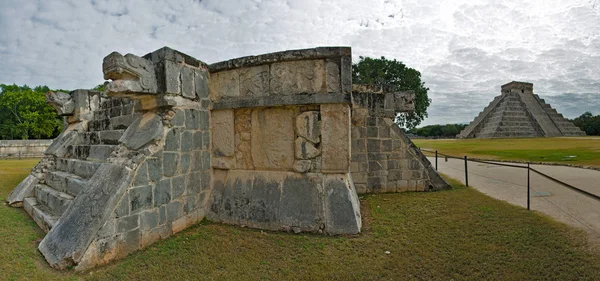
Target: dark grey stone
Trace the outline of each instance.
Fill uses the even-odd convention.
[[[200,131],[196,131],[198,132],[194,132],[193,139],[193,149],[196,150],[202,150],[203,144],[203,133]]]
[[[209,170],[211,167],[211,159],[210,152],[208,151],[202,151],[201,156],[201,170]]]
[[[181,90],[182,96],[183,96],[190,99],[195,99],[196,97],[195,89],[194,88],[195,84],[194,77],[194,69],[185,66],[181,68]]]
[[[175,115],[171,121],[171,124],[174,126],[180,127],[185,125],[185,111],[181,109],[175,109]]]
[[[198,121],[199,115],[197,110],[193,109],[185,109],[185,114],[186,116],[185,121],[185,125],[186,129],[191,130],[199,129],[198,128]]]
[[[137,229],[123,234],[123,248],[125,253],[130,253],[135,251],[139,249],[140,247],[141,233],[139,229]]]
[[[154,228],[158,225],[159,221],[159,213],[156,209],[151,211],[147,211],[140,214],[140,229],[144,231],[149,230]]]
[[[202,148],[203,150],[207,150],[209,148],[210,142],[210,132],[208,131],[204,131],[203,133],[203,137]]]
[[[190,164],[191,163],[190,154],[186,153],[180,155],[180,164],[179,166],[181,175],[182,174],[187,174],[189,170]]]
[[[185,182],[186,188],[185,186],[186,192],[184,193],[188,195],[191,194],[195,194],[199,193],[202,189],[202,173],[200,172],[193,172],[185,176],[187,177],[187,178]]]
[[[148,164],[146,163],[142,163],[138,168],[135,176],[133,185],[136,186],[141,186],[148,185],[149,183],[148,168]]]
[[[180,130],[174,128],[170,130],[166,134],[164,150],[167,151],[179,151],[180,149]]]
[[[381,140],[375,139],[367,139],[367,150],[370,152],[377,152],[381,151]]]
[[[171,61],[163,61],[165,72],[165,92],[169,94],[180,94],[181,85],[180,80],[180,73],[181,67],[178,63]]]
[[[147,113],[142,116],[137,118],[127,129],[122,136],[119,141],[125,145],[128,149],[136,150],[140,148],[153,141],[160,140],[163,134],[163,126],[162,122],[161,117],[154,113]],[[142,124],[142,119],[144,121]]]
[[[129,194],[125,193],[119,202],[116,208],[115,207],[115,218],[119,218],[130,215],[130,205]]]
[[[44,153],[47,155],[52,155],[58,157],[64,157],[68,151],[68,147],[75,144],[79,134],[75,131],[63,131],[52,143],[46,150]]]
[[[17,205],[23,202],[24,198],[33,196],[34,187],[38,184],[38,180],[35,176],[29,175],[22,181],[17,186],[9,195],[6,200],[10,205]]]
[[[162,160],[159,158],[154,157],[152,158],[147,158],[146,164],[147,163],[148,174],[151,180],[155,182],[156,182],[162,178]]]
[[[186,176],[187,175],[179,175],[181,176],[174,177],[171,179],[172,191],[172,198],[177,198],[183,194],[186,188],[186,182],[185,184]]]
[[[148,185],[144,186],[131,188],[129,192],[130,208],[131,213],[136,213],[142,210],[149,208],[153,206],[153,201],[152,186]]]
[[[200,151],[194,151],[196,152],[191,153],[191,171],[200,171],[202,167],[202,152]]]
[[[187,130],[181,133],[181,151],[184,152],[189,152],[193,150],[194,146],[194,131]]]
[[[194,79],[195,83],[195,89],[197,97],[202,98],[207,98],[209,94],[207,72],[203,70],[197,69],[195,71],[195,75]]]
[[[183,216],[183,203],[179,201],[172,201],[166,206],[167,210],[167,222],[171,222]]]
[[[163,167],[163,174],[168,177],[174,176],[177,171],[177,168],[179,160],[179,154],[174,152],[163,152],[163,157],[162,161]]]
[[[41,242],[39,246],[40,251],[51,266],[56,268],[63,269],[79,262],[83,255],[74,255],[78,253],[84,253],[100,228],[112,214],[114,209],[131,181],[131,170],[123,166],[111,164],[101,164],[97,174],[89,180],[88,188],[83,192],[79,196],[65,212],[58,223],[48,233]]]
[[[184,203],[183,212],[186,214],[188,214],[193,211],[196,210],[197,205],[199,196],[201,195],[197,194],[194,194],[192,195],[191,195],[184,197]]]
[[[249,195],[249,201],[248,219],[249,223],[253,223],[258,226],[263,223],[270,224],[277,224],[280,207],[281,192],[279,188],[279,182],[273,181],[268,181],[261,176],[257,176],[254,181],[253,187]]]
[[[381,145],[381,151],[385,151],[387,152],[392,151],[392,140],[390,139],[385,139],[387,140],[382,140]]]
[[[326,196],[325,205],[325,222],[326,220],[325,232],[329,234],[355,234],[361,231],[361,218],[359,201],[355,190],[352,185],[348,186],[349,181],[346,181],[343,176],[330,176],[325,179],[324,187]]]
[[[155,187],[154,194],[154,206],[158,207],[159,206],[167,203],[172,200],[171,179],[164,179],[157,182],[157,183]]]
[[[205,131],[210,129],[209,118],[209,112],[205,110],[204,111],[200,111],[198,114],[198,129]]]
[[[282,226],[290,228],[298,228],[305,231],[315,231],[319,229],[323,223],[322,211],[322,195],[317,187],[318,183],[313,181],[309,178],[305,177],[287,177],[282,184],[282,192],[280,201],[280,205],[285,207],[279,209],[279,218]]]
[[[166,209],[166,205],[161,205],[159,209],[159,224],[163,224],[166,223],[166,216],[167,211]]]
[[[118,233],[123,233],[128,232],[135,229],[139,227],[139,215],[136,214],[131,216],[123,217],[117,220],[117,229],[116,229]]]

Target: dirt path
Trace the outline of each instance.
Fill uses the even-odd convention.
[[[552,181],[531,171],[530,177],[531,189],[531,209],[544,213],[560,221],[587,231],[594,240],[600,241],[600,201],[595,200]],[[526,208],[527,204],[527,169],[523,169],[472,162],[468,162],[469,186],[474,188],[492,197]],[[562,166],[532,165],[531,167],[560,180],[594,194],[600,195],[600,171]],[[465,183],[464,160],[450,159],[446,162],[443,158],[438,158],[438,171]],[[434,157],[427,158],[435,165]]]

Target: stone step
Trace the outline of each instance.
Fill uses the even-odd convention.
[[[51,228],[55,225],[59,218],[59,216],[52,213],[50,209],[43,205],[38,203],[35,197],[29,197],[24,199],[23,206],[25,210],[33,219],[40,228],[46,232],[49,232]]]
[[[71,204],[75,197],[65,193],[56,190],[46,185],[38,184],[35,188],[34,194],[38,202],[44,205],[50,209],[53,214],[57,214],[61,215]]]
[[[67,172],[59,171],[53,171],[49,172],[45,175],[46,184],[56,190],[69,194],[73,196],[77,196],[80,192],[84,190],[88,181],[76,175]]]
[[[108,159],[111,154],[117,147],[116,145],[75,145],[68,148],[70,156],[74,158],[83,160],[100,161],[104,162]]]
[[[100,162],[95,162],[87,160],[74,159],[68,158],[58,158],[56,164],[56,169],[65,172],[70,173],[76,175],[85,179],[89,179],[95,172],[102,163]]]
[[[102,131],[96,131],[81,133],[79,135],[78,144],[85,145],[97,145],[101,144],[110,145],[118,145],[121,137],[125,130],[106,130]]]

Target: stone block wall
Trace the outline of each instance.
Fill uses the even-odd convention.
[[[331,234],[359,232],[361,223],[357,197],[349,173],[350,143],[350,108],[349,104],[350,70],[349,48],[323,48],[318,49],[278,53],[254,57],[243,58],[211,65],[210,94],[213,105],[212,115],[214,187],[208,217],[212,220],[264,229],[295,231],[323,232]],[[339,207],[349,211],[342,214],[333,210]]]
[[[353,98],[351,144],[352,158],[350,163],[353,180],[358,193],[402,192],[407,191],[425,191],[449,189],[450,187],[435,171],[427,159],[393,121],[396,111],[389,111],[384,109],[395,107],[402,94],[396,93],[394,99],[386,98],[384,94],[371,91],[367,92],[354,91]],[[411,92],[402,95],[411,96]]]
[[[0,140],[0,158],[22,158],[31,157],[29,158],[41,157],[44,155],[44,151],[49,147],[53,140]]]

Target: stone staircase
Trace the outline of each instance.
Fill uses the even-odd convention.
[[[119,139],[126,129],[134,120],[133,107],[133,102],[125,99],[115,98],[103,99],[100,105],[101,110],[95,112],[93,119],[88,124],[88,131],[80,131],[74,143],[67,147],[67,151],[63,157],[54,157],[55,163],[53,169],[46,172],[44,178],[34,187],[33,196],[23,199],[24,210],[31,216],[41,229],[48,233],[79,194],[86,188],[88,179],[92,177],[100,165],[106,162],[114,150],[118,148]]]
[[[476,134],[476,138],[492,138],[515,137],[538,137],[543,136],[542,132],[536,127],[535,123],[528,114],[526,109],[517,93],[510,93],[505,95],[502,100],[487,117],[487,119],[482,128]]]
[[[535,97],[541,105],[548,115],[564,136],[585,136],[586,134],[580,128],[576,126],[567,119],[561,114],[557,112],[557,110],[553,108],[537,95],[534,94]]]

